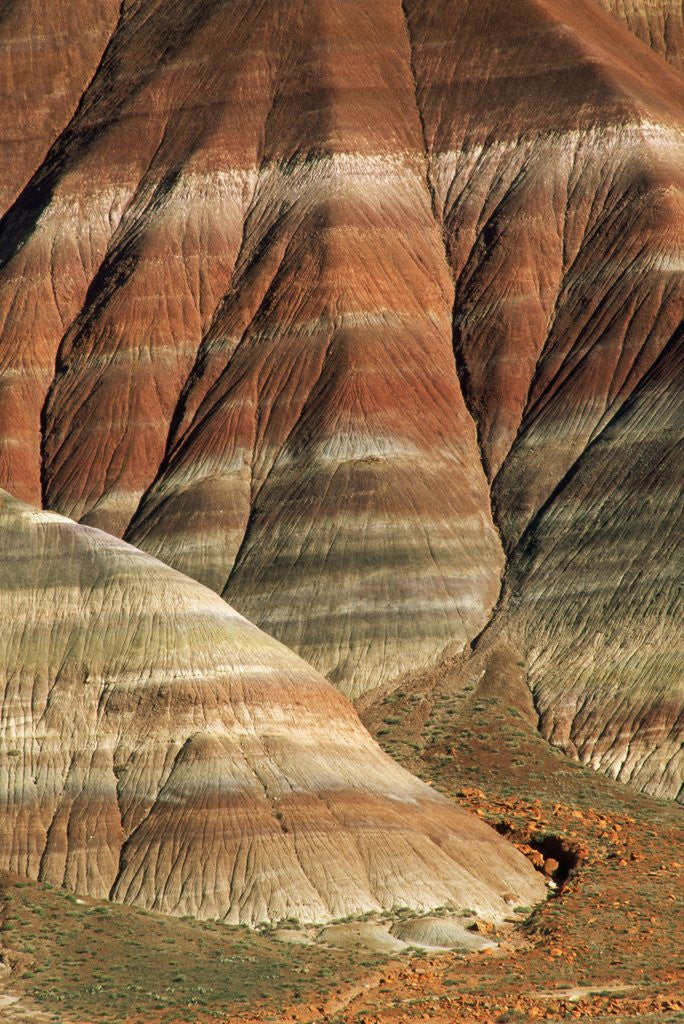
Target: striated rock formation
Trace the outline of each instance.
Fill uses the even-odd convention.
[[[683,509],[681,500],[684,351],[681,332],[669,344],[634,393],[573,468],[559,493],[541,512],[511,560],[507,586],[512,596],[506,616],[519,632],[542,734],[591,766],[655,795],[684,798],[684,672],[682,568]]]
[[[422,909],[452,903],[479,909],[486,918],[499,919],[508,911],[503,895],[525,904],[542,898],[545,885],[525,859],[485,824],[451,804],[390,760],[368,736],[348,702],[299,658],[254,627],[206,588],[120,541],[56,515],[31,508],[3,493],[0,499],[0,684],[2,716],[0,739],[0,867],[84,892],[170,912],[251,924],[293,916],[308,922],[400,905]]]
[[[518,628],[543,734],[586,762],[656,794],[677,796],[682,784],[681,747],[684,701],[678,584],[683,562],[678,502],[682,479],[676,365],[681,356],[682,281],[684,226],[684,90],[681,77],[642,48],[591,2],[551,0],[520,5],[474,2],[459,8],[447,1],[429,6],[408,3],[418,95],[430,158],[430,174],[455,280],[454,340],[469,405],[476,418],[497,520],[510,555],[499,622]]]
[[[544,735],[595,765],[660,794],[677,794],[681,663],[674,651],[674,581],[682,561],[673,488],[681,479],[671,415],[682,308],[684,154],[681,4],[641,0],[407,0],[368,5],[358,0],[137,0],[116,10],[102,0],[93,7],[62,98],[46,98],[51,64],[45,58],[9,118],[34,109],[35,138],[7,191],[0,231],[0,482],[15,494],[125,538],[217,591],[257,624],[288,644],[350,696],[436,662],[446,649],[462,650],[486,624],[501,587],[498,621],[524,646]],[[55,40],[74,38],[74,6],[36,6],[36,52],[54,54]],[[22,15],[16,3],[0,19],[0,47],[9,84],[28,76],[14,52]],[[648,516],[635,505],[657,463],[668,497]],[[669,553],[665,570],[654,545]]]
[[[262,160],[233,284],[204,340],[159,479],[145,497],[126,537],[212,587],[352,694],[437,657],[450,642],[462,645],[480,629],[497,594],[501,561],[473,427],[461,397],[451,344],[452,288],[426,185],[420,123],[414,100],[408,43],[398,2],[369,11],[365,3],[329,4],[295,33],[293,61],[287,65],[265,128]],[[315,106],[304,127],[289,114],[293,96],[307,96],[316,82]]]
[[[225,4],[196,0],[183,4],[155,1],[120,5],[119,21],[75,113],[3,219],[0,234],[0,370],[4,387],[0,421],[3,444],[1,477],[20,497],[39,503],[42,490],[52,503],[72,507],[81,518],[100,500],[100,524],[122,533],[143,489],[152,481],[164,451],[169,423],[180,389],[192,366],[202,332],[226,288],[239,245],[263,112],[249,79],[260,74],[263,58],[255,42],[250,3],[233,3],[234,27],[219,20]],[[61,397],[59,418],[43,406],[58,363]],[[231,50],[216,62],[215,40],[241,23],[241,32],[231,32]],[[46,433],[46,465],[41,467],[41,409]],[[63,467],[63,460],[76,451],[79,455]],[[235,127],[245,121],[244,134]]]
[[[682,314],[681,250],[684,231],[684,87],[680,76],[637,44],[590,0],[531,0],[520,5],[475,0],[463,6],[444,0],[429,6],[408,4],[418,94],[430,157],[430,174],[455,280],[454,341],[464,377],[467,400],[476,417],[497,518],[510,549],[586,446],[619,411],[677,328]]]
[[[12,203],[43,160],[52,143],[67,125],[91,79],[117,22],[121,0],[91,0],[86,4],[76,4],[71,0],[4,0],[0,14],[0,136],[3,144],[0,148],[0,214]]]
[[[115,25],[120,4],[117,0],[96,0],[83,6],[68,0],[6,0],[0,15],[0,215],[15,203],[15,217],[3,216],[0,232],[0,458],[0,480],[21,496],[40,503],[40,411],[54,372],[57,346],[70,317],[77,311],[94,268],[87,255],[93,232],[80,233],[80,212],[91,206],[85,178],[56,198],[52,208],[46,207],[34,238],[31,214],[20,197],[29,179],[42,181],[35,204],[45,203],[52,179],[39,171],[48,150],[66,126],[97,67],[99,58]]]
[[[128,6],[74,118],[4,220],[6,309],[3,423],[6,455],[2,479],[16,494],[48,506],[121,535],[166,455],[161,475],[136,514],[127,537],[221,592],[351,692],[432,659],[451,643],[462,646],[483,626],[497,594],[502,561],[472,424],[461,397],[451,343],[452,286],[430,202],[403,15],[398,1],[371,12],[363,4],[203,3],[182,6],[159,2]],[[58,369],[42,412],[42,466],[38,450],[40,412],[55,357]],[[31,324],[15,318],[17,295],[33,311]],[[215,39],[230,38],[228,55],[216,61]]]
[[[600,0],[603,6],[624,22],[635,35],[680,70],[684,69],[684,9],[681,0]]]

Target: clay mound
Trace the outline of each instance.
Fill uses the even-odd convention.
[[[303,921],[323,921],[354,913],[405,906],[422,910],[448,903],[475,907],[492,920],[507,913],[502,894],[511,891],[527,903],[542,898],[545,884],[521,855],[484,824],[448,803],[389,759],[368,736],[349,703],[305,663],[241,617],[211,591],[124,543],[51,513],[35,510],[4,494],[0,505],[1,591],[2,738],[0,742],[0,865],[21,875],[161,911],[249,923],[295,917]]]
[[[681,248],[684,241],[684,84],[680,76],[589,0],[526,0],[520,5],[476,0],[461,6],[444,0],[431,6],[408,3],[418,101],[424,124],[436,205],[441,215],[455,284],[454,339],[468,403],[476,419],[497,520],[509,551],[580,455],[636,389],[680,323],[683,298]]]
[[[683,78],[590,0],[533,0],[519,4],[476,0],[460,5],[444,0],[429,5],[406,3],[419,105],[425,130],[431,180],[455,283],[454,341],[467,401],[475,417],[496,520],[509,556],[497,624],[518,629],[543,734],[577,758],[647,791],[675,797],[680,790],[684,660],[677,628],[681,616],[676,585],[683,561],[677,494],[682,482],[675,365],[684,296],[681,253],[684,245]]]
[[[463,923],[449,918],[437,917],[420,917],[399,922],[391,928],[392,934],[406,943],[429,947],[456,948],[467,950],[478,950],[496,947],[496,943],[465,927]]]

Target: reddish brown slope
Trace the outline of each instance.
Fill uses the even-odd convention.
[[[0,137],[3,143],[0,149],[0,215],[16,197],[44,158],[52,143],[68,122],[96,69],[102,53],[117,24],[120,0],[91,0],[87,3],[75,3],[71,0],[4,0],[0,13]]]
[[[227,23],[224,4],[195,2],[188,4],[152,3],[125,7],[119,26],[74,117],[3,222],[4,256],[0,287],[8,314],[0,347],[8,393],[3,407],[4,433],[12,439],[2,477],[21,496],[40,500],[39,424],[41,407],[57,361],[58,375],[44,417],[43,493],[49,503],[121,532],[161,461],[173,410],[205,327],[228,282],[239,243],[269,86],[260,81],[264,62],[260,40],[269,27],[260,5],[232,4]],[[232,47],[228,59],[215,60],[215,45],[229,33]]]
[[[5,444],[0,477],[13,491],[93,524],[121,535],[159,467],[174,418],[169,455],[161,477],[137,515],[129,536],[220,590],[343,684],[359,687],[435,658],[451,642],[461,645],[482,627],[496,595],[502,562],[472,426],[461,397],[450,344],[451,284],[429,198],[404,20],[399,2],[371,11],[350,1],[342,5],[150,3],[123,8],[120,24],[74,117],[3,221],[4,257],[0,286],[8,316],[0,345],[5,393],[0,428]],[[239,275],[215,316],[216,305],[228,287],[236,257]],[[196,348],[213,318],[194,371]],[[38,450],[40,407],[44,450]],[[56,358],[57,373],[43,405]]]
[[[633,559],[630,543],[614,550],[593,508],[565,486],[580,465],[588,479],[600,463],[583,457],[610,427],[613,457],[626,473],[637,457],[622,413],[673,340],[682,313],[682,78],[592,0],[433,0],[429,3],[179,3],[150,0],[128,6],[76,114],[1,225],[0,296],[6,315],[0,345],[0,472],[8,487],[127,537],[207,583],[307,657],[350,694],[437,659],[449,644],[459,649],[483,626],[497,591],[502,561],[481,462],[490,478],[496,517],[515,568],[507,591],[528,608],[525,645],[536,628],[551,660],[560,650],[542,618],[545,605],[519,560],[547,512],[555,529],[593,530],[627,580]],[[578,555],[576,576],[544,578],[545,593],[581,594],[583,637],[600,638],[624,593],[617,583],[611,608],[596,598],[591,562]],[[674,670],[656,662],[622,690],[629,720],[616,751],[650,720],[638,710],[651,686],[674,693]],[[667,615],[645,548],[633,555],[647,577],[655,615]],[[655,410],[642,443],[664,444]],[[598,690],[610,663],[599,650],[593,667]],[[462,399],[457,371],[479,431],[481,455]],[[661,524],[662,543],[675,542],[670,511]]]
[[[505,3],[472,2],[461,6],[446,0],[429,8],[408,3],[418,94],[430,156],[432,182],[456,282],[454,313],[455,344],[471,409],[475,413],[500,525],[509,547],[585,447],[632,392],[676,328],[682,313],[681,247],[683,234],[682,117],[684,94],[681,77],[644,49],[590,1],[530,0],[521,11]]]
[[[441,213],[456,286],[454,313],[455,342],[468,402],[476,417],[496,515],[511,556],[498,623],[522,626],[522,642],[544,734],[593,765],[659,794],[676,796],[681,784],[682,653],[677,638],[676,580],[683,561],[676,500],[683,467],[671,447],[677,437],[675,360],[681,347],[683,210],[682,79],[591,3],[548,0],[517,6],[473,1],[468,4],[407,5],[419,101],[425,127],[436,206]]]
[[[462,401],[455,372],[450,330],[452,290],[426,186],[420,124],[415,106],[407,40],[399,3],[368,11],[363,4],[348,3],[321,8],[321,19],[306,20],[267,123],[262,166],[248,216],[236,279],[203,344],[168,460],[158,482],[146,497],[128,534],[132,541],[212,586],[351,693],[434,658],[451,642],[463,643],[481,625],[496,594],[500,563],[472,426]],[[316,101],[305,130],[290,114],[291,97],[307,97],[316,84]]]
[[[26,497],[40,503],[40,408],[54,372],[55,353],[65,320],[69,292],[79,287],[74,255],[84,256],[88,236],[72,238],[76,205],[89,203],[85,196],[77,197],[72,191],[64,197],[57,216],[47,214],[42,243],[27,246],[29,251],[10,261],[10,256],[26,237],[21,217],[1,219],[0,227],[0,482]],[[0,213],[16,200],[22,209],[22,200],[17,198],[74,112],[117,23],[119,0],[96,0],[83,6],[67,0],[8,0],[0,11]]]
[[[589,765],[657,796],[684,798],[684,654],[681,625],[684,615],[681,581],[684,528],[681,482],[684,470],[681,435],[684,418],[684,346],[681,332],[670,343],[622,409],[580,459],[558,491],[539,514],[516,551],[509,566],[507,590],[512,594],[505,618],[517,632],[529,666],[528,675],[543,735]]]

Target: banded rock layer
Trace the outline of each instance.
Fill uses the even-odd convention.
[[[123,6],[96,68],[91,54],[74,82],[90,78],[75,112],[0,223],[0,482],[17,495],[124,537],[213,589],[353,695],[437,661],[445,648],[463,649],[485,625],[502,586],[499,611],[524,646],[545,734],[577,756],[654,792],[676,796],[681,673],[670,582],[661,585],[657,552],[625,516],[630,506],[620,480],[632,480],[638,493],[659,459],[674,487],[682,476],[668,413],[682,312],[683,94],[678,62],[682,5],[648,0],[396,0],[380,4],[292,0],[144,0]],[[668,498],[653,520],[674,578],[683,561],[674,505]],[[650,380],[667,378],[635,433],[632,404],[642,405]],[[646,608],[657,629],[662,656],[646,657]],[[611,490],[597,507],[609,449]],[[567,671],[582,650],[581,688]],[[113,16],[102,0],[98,32]],[[596,566],[602,558],[615,567],[604,580]]]
[[[127,7],[78,110],[3,222],[5,304],[3,438],[6,458],[2,478],[13,493],[129,539],[210,586],[352,693],[436,658],[450,643],[462,647],[483,626],[497,595],[502,562],[473,424],[462,399],[451,343],[452,284],[432,209],[404,20],[399,1],[372,9],[361,3],[152,3]]]
[[[503,895],[525,904],[542,898],[545,884],[526,859],[485,824],[449,803],[391,761],[368,736],[348,702],[304,662],[246,621],[211,591],[126,544],[96,530],[30,507],[4,493],[0,494],[0,684],[2,719],[0,746],[0,866],[24,876],[169,913],[253,924],[292,916],[304,921],[324,921],[355,913],[406,906],[422,910],[448,904],[478,908],[488,919],[501,919],[508,910]]]
[[[681,526],[682,449],[681,376],[684,246],[684,91],[682,78],[588,0],[453,4],[448,0],[428,6],[408,3],[418,98],[425,130],[430,173],[455,282],[454,340],[468,404],[476,420],[495,513],[509,557],[497,620],[521,644],[543,735],[594,767],[660,796],[681,796],[684,683],[681,620],[682,531]]]
[[[98,65],[102,53],[115,27],[121,0],[93,0],[86,4],[76,4],[71,0],[5,0],[0,11],[0,137],[3,143],[0,149],[0,211],[5,211],[41,163],[54,140],[69,122]]]
[[[542,734],[582,761],[657,796],[684,799],[684,720],[682,550],[683,522],[681,429],[684,422],[684,348],[681,331],[669,344],[634,393],[574,467],[556,500],[544,508],[512,559],[507,587],[511,599],[503,619],[515,629],[525,655]]]

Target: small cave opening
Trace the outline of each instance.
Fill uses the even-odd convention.
[[[555,883],[557,887],[556,894],[560,894],[571,875],[581,864],[583,858],[579,846],[561,836],[552,834],[534,835],[524,831],[517,831],[506,820],[493,825],[496,831],[515,845],[531,862],[537,870]]]

